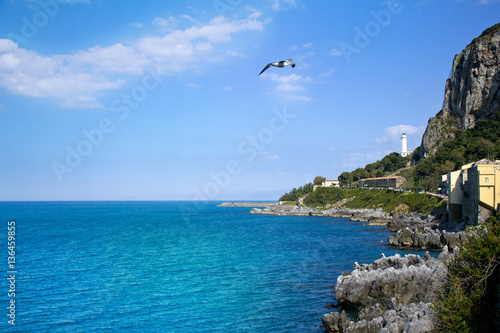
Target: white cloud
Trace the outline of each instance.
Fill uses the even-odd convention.
[[[33,51],[29,51],[19,48],[13,41],[2,39],[0,45],[0,86],[17,95],[47,98],[54,98],[59,100],[64,107],[73,107],[78,106],[95,108],[100,106],[96,99],[95,94],[99,91],[118,88],[123,84],[122,80],[111,80],[103,74],[81,71],[66,64],[66,58],[62,56],[46,57],[40,55]]]
[[[178,20],[172,16],[166,17],[168,18],[155,17],[153,21],[152,20],[152,24],[157,26],[161,28],[162,31],[172,31],[174,26],[178,23]]]
[[[283,91],[300,91],[307,89],[303,86],[298,84],[312,81],[310,77],[305,78],[297,74],[293,74],[281,76],[275,73],[271,73],[267,74],[266,73],[262,75],[264,78],[268,78],[272,81],[279,83],[276,89]]]
[[[277,82],[276,90],[281,93],[284,98],[289,100],[293,100],[309,102],[313,100],[306,96],[301,96],[291,95],[285,94],[291,92],[304,91],[308,89],[303,85],[310,82],[313,80],[309,77],[303,77],[297,74],[283,75],[281,76],[275,73],[265,73],[261,75],[262,79],[269,79],[274,82]]]
[[[294,0],[272,0],[272,2],[271,6],[274,11],[280,11],[292,9],[297,7],[297,2]]]
[[[488,5],[495,2],[499,2],[499,0],[479,0],[478,3],[478,4],[483,5]]]
[[[131,25],[131,26],[135,28],[142,28],[144,25],[142,23],[134,22],[129,24]]]
[[[284,97],[286,98],[284,99],[296,101],[308,102],[312,102],[314,100],[311,98],[306,96],[300,95],[302,96],[292,95],[288,95]]]
[[[385,145],[387,149],[392,148],[392,151],[396,151],[399,152],[400,148],[401,141],[401,137],[402,133],[406,133],[408,140],[408,149],[412,150],[417,147],[420,143],[423,133],[425,130],[424,126],[417,127],[412,125],[397,125],[384,129],[385,135],[379,138],[375,139],[375,143],[381,145]]]
[[[276,160],[280,159],[280,155],[276,154],[271,154],[267,156],[266,159],[271,160]]]
[[[184,19],[192,22],[196,22],[197,23],[196,19],[195,19],[191,16],[183,14],[184,15],[179,16]]]
[[[98,45],[87,50],[80,50],[72,54],[43,56],[34,51],[23,49],[9,39],[0,39],[0,87],[18,95],[35,97],[56,99],[63,107],[78,107],[91,108],[102,107],[98,101],[99,93],[106,90],[120,88],[124,82],[123,75],[143,75],[146,68],[153,68],[161,74],[167,75],[177,72],[191,70],[207,59],[216,44],[232,41],[232,34],[242,31],[262,31],[265,23],[256,19],[256,14],[252,13],[249,18],[238,20],[231,20],[218,16],[205,25],[193,26],[184,30],[177,30],[161,35],[143,37],[125,44],[118,43],[105,47]],[[174,20],[165,22],[159,19],[156,24],[171,24]]]
[[[264,73],[264,74],[260,76],[264,78],[268,78],[274,82],[285,83],[308,82],[312,80],[309,76],[305,78],[301,76],[296,74],[284,75],[281,76],[275,73]]]
[[[263,151],[258,153],[258,155],[260,155],[264,157],[268,160],[276,160],[280,159],[280,155],[278,154],[272,154],[266,151]]]
[[[90,0],[57,0],[59,3],[64,4],[70,4],[79,3],[90,4]]]
[[[191,88],[202,88],[202,86],[197,84],[192,83],[188,83],[187,86]]]
[[[284,83],[277,86],[277,90],[284,91],[302,91],[306,90],[306,88],[302,86],[294,85],[288,83]]]
[[[336,69],[332,69],[327,72],[322,73],[318,75],[318,78],[322,78],[329,77],[334,73],[336,72]]]
[[[245,57],[245,55],[236,51],[232,51],[228,50],[227,53],[228,54],[235,57]]]
[[[257,137],[252,135],[246,135],[246,140],[249,141],[253,141],[257,140]]]
[[[335,48],[333,49],[328,53],[332,56],[342,56],[342,52],[338,49]]]
[[[84,51],[79,51],[71,55],[62,56],[63,58],[73,65],[90,68],[93,72],[108,73],[127,73],[139,75],[143,73],[144,69],[148,64],[148,59],[133,46],[126,46],[118,43],[108,47],[97,46]]]
[[[224,86],[222,89],[226,91],[227,91],[234,89],[230,86]]]

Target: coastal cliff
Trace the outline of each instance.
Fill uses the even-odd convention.
[[[465,224],[456,224],[436,223],[432,220],[419,223],[406,219],[402,221],[390,221],[388,227],[397,234],[389,236],[388,243],[393,246],[412,247],[432,249],[444,248],[438,259],[431,258],[428,254],[422,258],[415,255],[384,257],[368,265],[354,264],[353,270],[337,278],[336,297],[340,309],[354,309],[359,311],[356,320],[350,319],[344,311],[324,314],[322,321],[327,332],[432,332],[436,330],[437,319],[443,320],[443,315],[435,312],[434,307],[430,305],[435,302],[438,294],[442,294],[450,282],[446,278],[448,271],[447,264],[463,255],[458,249],[468,243],[469,234],[463,231]],[[443,108],[437,115],[429,120],[420,148],[420,156],[434,156],[439,150],[448,149],[445,144],[454,140],[457,134],[476,130],[484,120],[499,121],[500,114],[500,23],[487,29],[454,58],[450,78],[446,81]],[[448,172],[446,168],[453,170],[455,158],[444,159],[434,160],[426,159],[428,169],[438,175]],[[491,280],[495,267],[498,276],[498,264],[495,259],[499,250],[493,250],[493,264],[486,262],[486,276],[478,281],[485,284],[487,279],[494,290],[498,290],[498,280]],[[417,165],[417,174],[426,175],[424,168]],[[498,136],[494,131],[491,140],[498,145]],[[451,165],[438,169],[446,160]],[[475,237],[477,245],[482,236]],[[500,313],[497,305],[497,321]],[[460,305],[455,308],[463,310]],[[478,252],[484,247],[480,245]],[[473,257],[475,263],[478,257]],[[493,318],[486,319],[491,322]]]
[[[489,119],[497,119],[500,106],[500,24],[496,24],[486,30],[478,37],[473,40],[461,53],[456,55],[454,59],[450,78],[446,81],[443,108],[435,117],[429,119],[428,125],[422,139],[421,149],[423,153],[433,155],[441,144],[453,138],[450,128],[465,129],[473,128],[478,120]]]

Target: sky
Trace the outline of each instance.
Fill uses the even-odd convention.
[[[453,58],[486,28],[500,21],[500,0],[390,0],[386,1],[224,0],[204,1],[60,0],[0,0],[0,200],[276,200],[284,193],[310,182],[318,175],[331,179],[401,150],[400,136],[404,132],[408,135],[408,150],[418,148],[428,120],[441,109],[446,78],[450,75]],[[293,58],[297,67],[270,68],[258,76],[267,63]]]

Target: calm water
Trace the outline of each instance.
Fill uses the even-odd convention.
[[[9,284],[5,277],[0,284],[0,299],[1,303],[0,330],[10,332],[316,332],[321,332],[321,316],[329,311],[325,306],[333,302],[332,288],[341,272],[352,269],[352,262],[369,263],[384,254],[407,253],[387,248],[380,242],[387,239],[387,231],[378,227],[368,227],[344,219],[309,217],[285,217],[248,214],[249,208],[216,207],[216,202],[201,205],[185,202],[48,202],[14,203],[0,202],[0,243],[3,249],[3,276],[7,276],[7,224],[11,219],[16,221],[16,281],[15,285],[16,315],[15,326],[8,324]]]

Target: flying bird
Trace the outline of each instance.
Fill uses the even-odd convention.
[[[280,67],[284,67],[288,65],[291,65],[293,69],[295,67],[295,63],[293,59],[287,59],[282,61],[269,63],[259,74],[260,75],[271,66]]]

